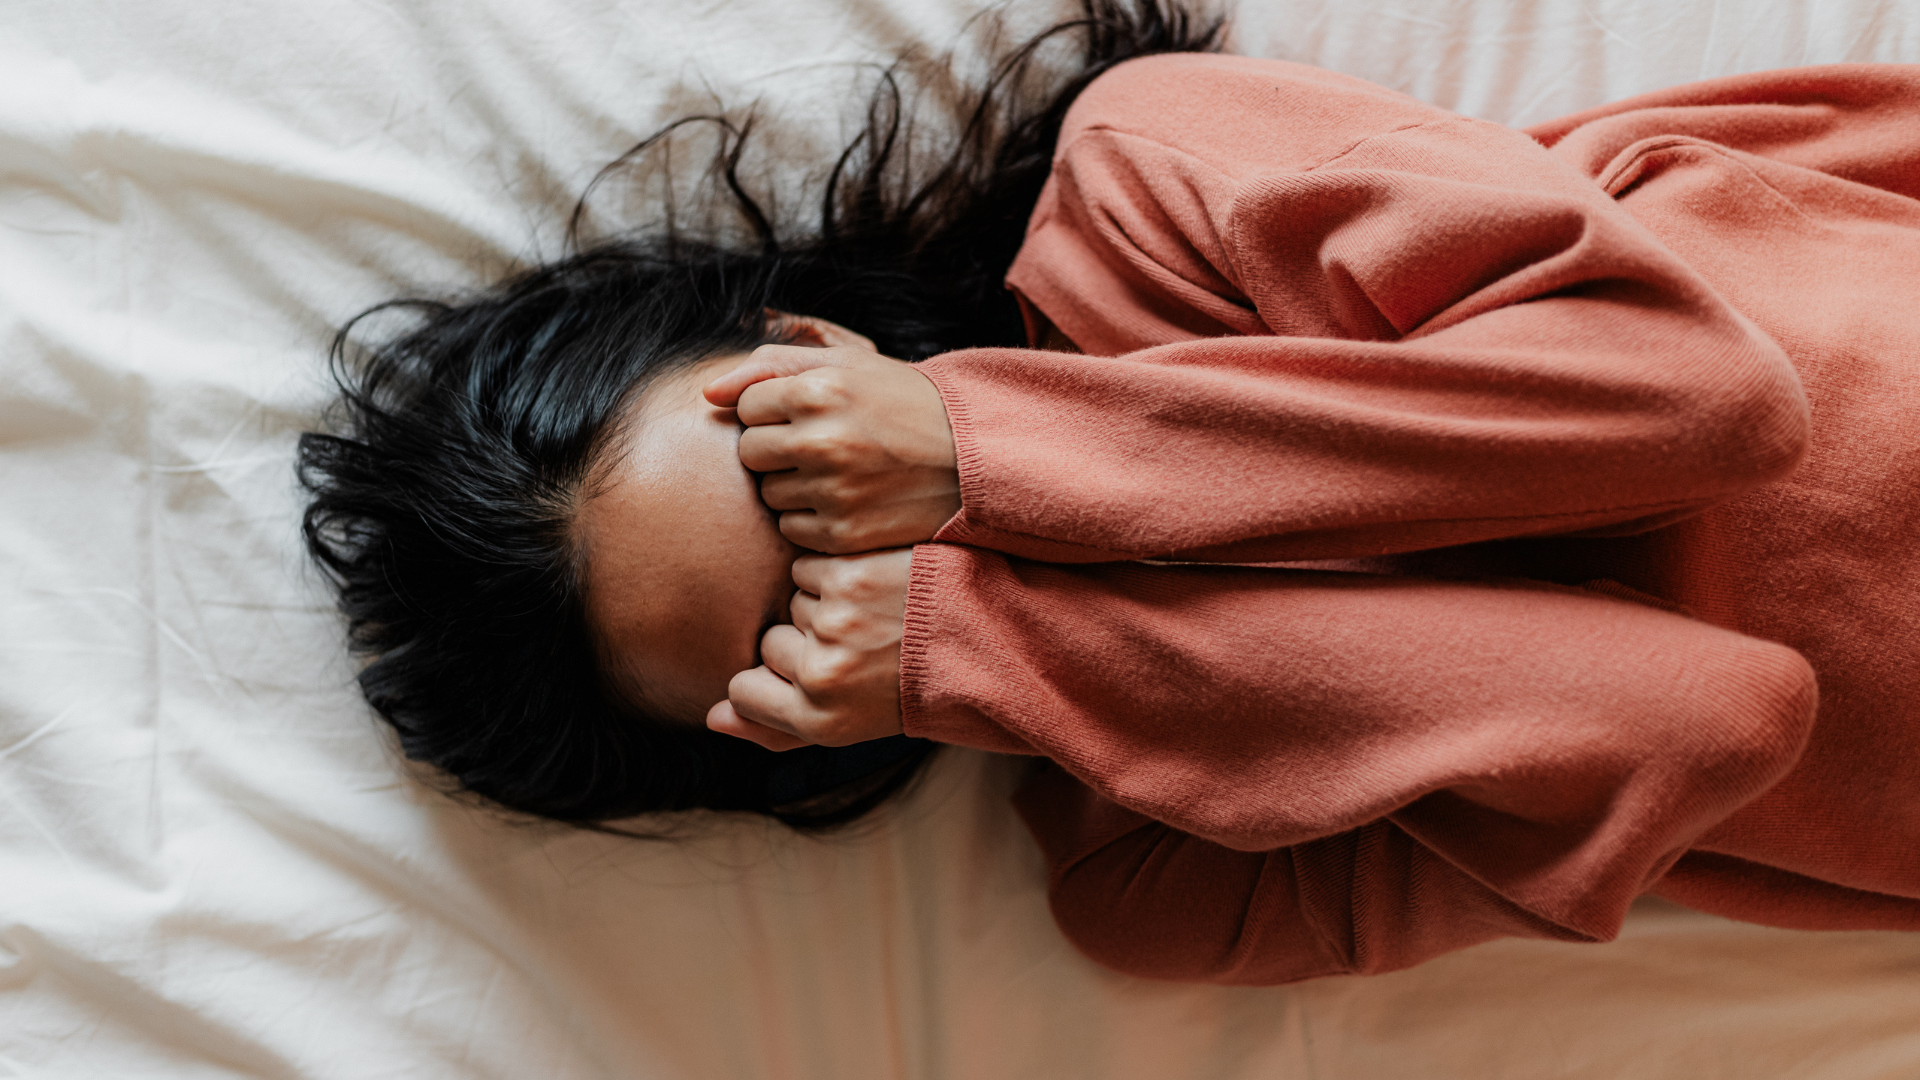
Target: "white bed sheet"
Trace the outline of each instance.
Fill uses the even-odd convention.
[[[298,553],[290,445],[326,399],[320,356],[331,328],[359,308],[401,292],[480,283],[527,255],[553,254],[570,201],[598,166],[665,118],[765,94],[830,140],[857,60],[953,41],[975,6],[962,0],[344,1],[215,6],[190,0],[0,0],[0,1077],[1243,1078],[1914,1077],[1920,1066],[1920,935],[1773,932],[1645,902],[1612,946],[1493,943],[1396,975],[1262,990],[1177,986],[1114,977],[1076,956],[1049,922],[1038,858],[1007,806],[1008,764],[980,754],[949,752],[914,799],[855,834],[817,842],[751,820],[690,820],[686,843],[646,844],[497,821],[406,780],[356,695],[325,593]],[[1521,123],[1697,77],[1816,61],[1920,61],[1920,6],[1912,0],[1246,2],[1238,13],[1240,50],[1324,64],[1478,115]],[[1029,3],[1018,20],[1033,26],[1057,9]]]

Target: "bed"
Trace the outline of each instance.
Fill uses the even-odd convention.
[[[1495,942],[1395,975],[1259,989],[1184,986],[1121,978],[1080,958],[1051,926],[1039,858],[1006,803],[1018,766],[980,753],[947,751],[911,798],[864,827],[820,840],[721,815],[682,817],[680,842],[642,842],[513,821],[438,794],[397,761],[356,692],[323,584],[300,555],[290,448],[327,399],[323,352],[333,326],[392,295],[480,284],[522,260],[560,251],[567,210],[598,167],[665,119],[719,105],[776,102],[784,155],[759,163],[778,186],[791,159],[838,138],[859,65],[907,47],[968,42],[973,0],[545,0],[335,0],[247,5],[168,0],[11,0],[0,16],[0,1077],[26,1078],[1090,1078],[1890,1078],[1920,1076],[1920,935],[1770,931],[1645,900],[1613,945]],[[1920,61],[1920,3],[1907,0],[1248,0],[1236,10],[1235,50],[1323,64],[1468,113],[1520,125],[1680,81],[1772,67],[1842,61]],[[1041,25],[1058,7],[1034,2],[1012,11],[1015,27]]]

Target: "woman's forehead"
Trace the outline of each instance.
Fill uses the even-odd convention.
[[[725,696],[726,679],[750,665],[768,607],[789,595],[793,550],[778,533],[759,498],[756,478],[737,461],[738,425],[731,410],[715,409],[700,396],[700,388],[720,369],[711,362],[653,387],[635,405],[631,429],[610,445],[611,458],[599,469],[592,495],[581,502],[573,527],[580,552],[588,621],[603,656],[623,683],[646,688],[648,698],[662,704],[701,701],[703,707]]]

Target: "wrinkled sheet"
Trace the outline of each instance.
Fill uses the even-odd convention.
[[[761,167],[778,187],[838,137],[861,61],[957,41],[976,6],[961,0],[468,0],[311,0],[298,4],[209,4],[183,0],[0,1],[0,1077],[1196,1078],[1913,1077],[1920,1068],[1920,935],[1776,932],[1644,902],[1611,946],[1495,942],[1401,974],[1262,990],[1189,987],[1118,978],[1079,958],[1050,924],[1038,857],[1007,806],[1011,762],[948,752],[909,801],[852,834],[809,840],[757,821],[688,815],[682,843],[644,843],[510,822],[434,794],[397,763],[356,692],[322,585],[300,556],[290,447],[325,404],[324,349],[332,328],[362,307],[400,293],[466,288],[559,247],[566,211],[595,170],[665,118],[765,98],[776,135]],[[1920,4],[1912,0],[1324,0],[1248,0],[1238,11],[1237,49],[1334,67],[1482,117],[1524,124],[1643,90],[1738,70],[1841,60],[1920,61]],[[1014,22],[1035,26],[1056,8],[1021,4]]]

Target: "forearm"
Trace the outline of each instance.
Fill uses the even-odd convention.
[[[1786,474],[1803,453],[1809,425],[1804,397],[1788,358],[1587,176],[1519,133],[1370,91],[1339,90],[1279,65],[1243,79],[1229,67],[1212,93],[1272,102],[1268,113],[1255,110],[1177,129],[1129,103],[1066,142],[1009,282],[1033,308],[1094,357],[1033,350],[970,350],[925,361],[953,422],[964,510],[937,538],[1055,562],[1174,556],[1238,562],[1361,557],[1511,536],[1652,527]],[[1179,106],[1198,92],[1139,78],[1125,89]],[[1299,133],[1293,119],[1319,113],[1317,130]]]
[[[1812,721],[1813,681],[1805,662],[1789,650],[1637,604],[1549,586],[1472,584],[1241,568],[1044,565],[942,544],[916,548],[902,651],[902,706],[909,735],[1048,756],[1104,797],[1176,828],[1234,849],[1257,851],[1305,843],[1385,819],[1528,910],[1569,927],[1605,927],[1670,855],[1772,783],[1796,758]]]

